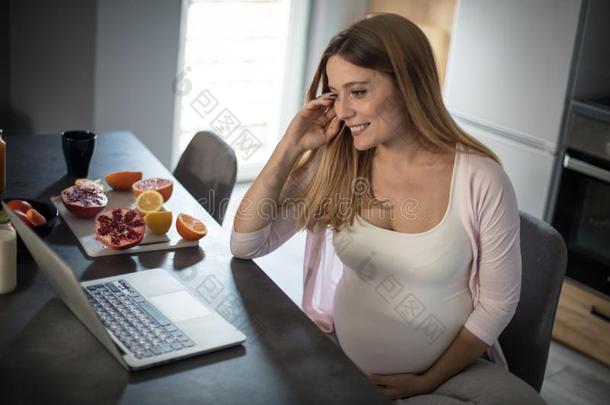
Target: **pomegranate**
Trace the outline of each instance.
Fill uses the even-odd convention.
[[[83,185],[74,185],[63,190],[61,194],[62,201],[65,207],[74,215],[81,218],[90,218],[95,216],[105,208],[108,202],[108,199],[102,189],[95,185],[89,184]]]
[[[96,238],[106,246],[112,249],[119,250],[126,249],[138,244],[143,240],[145,231],[145,225],[141,216],[134,209],[120,208],[115,208],[100,214],[96,217],[95,226]]]
[[[173,188],[173,181],[168,179],[158,178],[150,178],[135,182],[132,186],[133,193],[137,197],[143,192],[149,190],[154,190],[159,192],[163,197],[164,202],[168,201],[172,194]]]

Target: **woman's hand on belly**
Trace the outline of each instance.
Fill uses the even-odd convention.
[[[417,395],[427,394],[431,392],[435,389],[435,384],[423,375],[408,373],[404,373],[402,374],[374,374],[370,375],[370,379],[377,385],[381,387],[384,395],[392,399],[397,399],[409,397]]]
[[[375,384],[382,386],[384,394],[390,398],[395,399],[430,393],[450,378],[460,372],[466,367],[471,364],[484,353],[488,345],[467,329],[464,326],[461,331],[448,348],[430,369],[423,373],[419,374],[408,373],[398,374],[372,374],[370,377]]]

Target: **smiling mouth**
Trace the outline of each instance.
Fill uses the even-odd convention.
[[[361,124],[349,127],[352,135],[354,137],[359,135],[367,129],[370,124],[371,123],[363,123],[365,124]]]

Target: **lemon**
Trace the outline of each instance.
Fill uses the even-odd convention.
[[[159,211],[155,212],[152,212],[144,216],[144,221],[149,230],[153,233],[157,235],[162,235],[166,234],[169,230],[172,224],[173,220],[173,216],[171,211]]]
[[[135,205],[136,205],[136,210],[140,215],[145,216],[150,213],[159,211],[163,205],[163,196],[158,192],[153,190],[149,190],[142,193],[137,197]]]

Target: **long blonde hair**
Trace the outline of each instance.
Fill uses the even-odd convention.
[[[458,143],[464,147],[462,152],[473,153],[489,157],[500,163],[494,153],[460,128],[451,117],[443,103],[439,79],[431,46],[421,29],[409,20],[394,14],[378,14],[359,21],[333,37],[324,52],[315,73],[307,94],[307,101],[316,98],[319,89],[323,93],[330,91],[326,69],[328,58],[337,55],[355,65],[384,73],[392,80],[398,90],[399,100],[397,108],[401,108],[417,144],[424,149],[433,153],[455,152]],[[312,229],[317,224],[339,230],[348,224],[352,224],[355,216],[360,213],[364,202],[376,201],[370,186],[372,160],[375,148],[364,151],[355,150],[348,128],[344,126],[331,142],[318,149],[306,152],[297,160],[289,175],[289,180],[300,176],[313,160],[317,162],[312,174],[301,188],[299,198],[306,202],[307,209],[298,211],[298,224],[300,228]],[[295,200],[287,199],[282,204]]]

